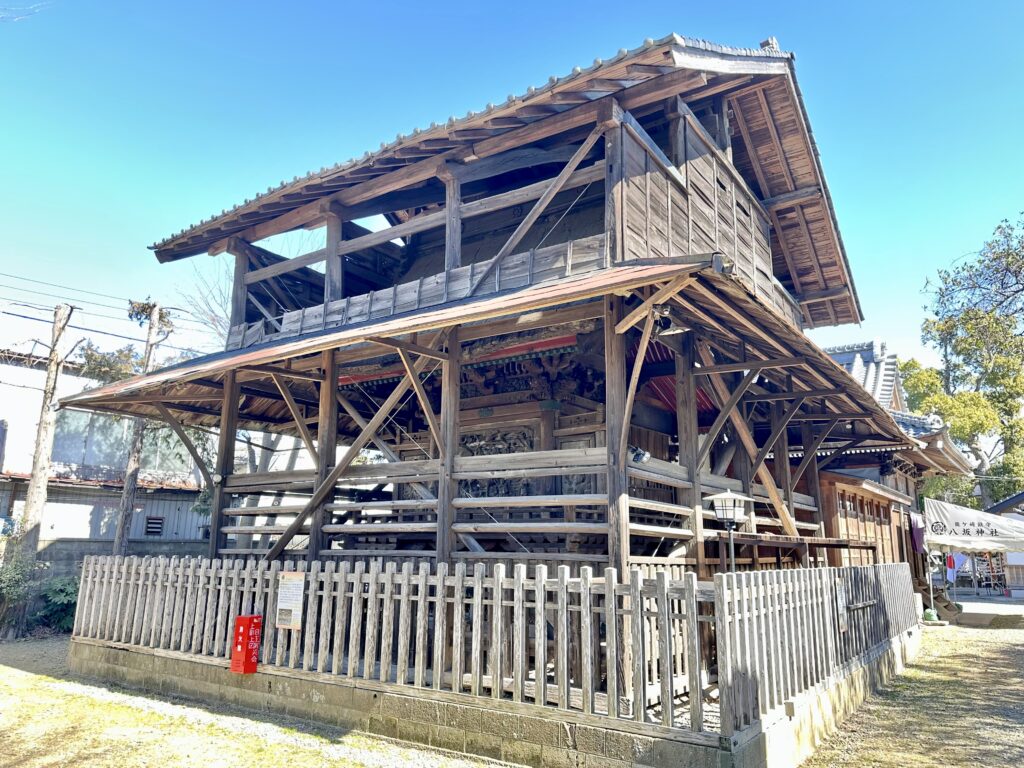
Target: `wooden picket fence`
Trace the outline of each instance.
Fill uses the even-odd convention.
[[[869,656],[918,622],[909,565],[905,562],[861,567],[796,569],[720,574],[715,577],[715,618],[722,736],[727,736],[748,727],[771,713],[782,711],[786,702],[818,685],[825,685],[849,663]]]
[[[665,571],[648,580],[636,569],[621,581],[613,568],[597,577],[586,567],[574,579],[563,565],[550,578],[544,565],[537,566],[530,578],[521,564],[509,575],[499,563],[489,570],[480,562],[469,573],[465,563],[420,566],[357,562],[275,563],[181,558],[87,557],[84,566],[73,635],[79,638],[223,659],[230,656],[233,623],[237,615],[254,613],[266,616],[260,655],[262,665],[535,705],[591,715],[705,731],[694,573],[670,581]],[[281,570],[305,572],[302,629],[276,629],[274,617]]]

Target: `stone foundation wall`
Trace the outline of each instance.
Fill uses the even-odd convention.
[[[896,637],[821,686],[803,694],[729,742],[714,734],[667,730],[658,726],[619,721],[514,703],[299,671],[267,667],[252,675],[233,675],[222,660],[81,639],[71,641],[70,664],[76,674],[135,688],[201,700],[214,699],[257,711],[282,714],[436,747],[541,768],[791,768],[806,759],[875,689],[890,683],[918,653],[921,630],[916,627]]]
[[[657,726],[635,726],[644,733],[630,732],[635,725],[626,721],[616,723],[595,717],[584,723],[585,717],[506,702],[496,702],[457,694],[408,689],[409,694],[393,691],[397,686],[298,671],[267,668],[251,675],[232,674],[223,661],[80,639],[71,642],[70,665],[75,674],[140,689],[201,700],[214,699],[261,712],[278,713],[431,746],[542,768],[654,768],[662,766],[705,768],[729,768],[729,754],[719,752],[717,735],[697,734],[706,744],[692,744],[660,734]]]

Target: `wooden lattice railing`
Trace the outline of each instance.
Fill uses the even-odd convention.
[[[909,566],[906,562],[861,567],[796,569],[720,574],[715,577],[716,634],[721,710],[722,735],[731,735],[784,708],[785,703],[818,685],[828,686],[831,677],[842,674],[846,666],[884,648],[889,641],[918,623]]]
[[[568,567],[560,566],[552,579],[541,564],[530,579],[521,564],[509,575],[499,562],[488,571],[480,562],[468,571],[465,563],[419,567],[343,562],[275,563],[193,559],[90,557],[85,562],[74,631],[75,637],[221,659],[228,659],[234,617],[253,612],[267,617],[260,658],[264,665],[541,706],[575,713],[706,731],[701,695],[701,661],[696,614],[696,579],[692,573],[670,582],[665,571],[648,581],[636,570],[622,583],[612,568],[596,579],[588,567],[570,579]],[[302,629],[293,630],[273,627],[280,571],[294,568],[305,572]]]

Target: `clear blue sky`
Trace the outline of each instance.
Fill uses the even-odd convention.
[[[849,326],[813,334],[823,345],[884,337],[903,355],[918,354],[925,277],[982,244],[999,220],[1024,209],[1024,153],[1020,145],[1024,113],[1024,4],[1016,2],[960,3],[625,3],[412,3],[106,2],[56,0],[28,19],[0,24],[0,114],[4,141],[0,161],[0,271],[120,296],[150,294],[173,306],[193,278],[193,261],[208,270],[214,261],[205,255],[176,265],[158,265],[146,245],[285,179],[357,155],[402,132],[478,108],[574,67],[670,32],[753,48],[770,34],[797,55],[797,69],[866,315],[864,327]],[[0,347],[46,330],[0,315]],[[53,299],[2,286],[0,296],[53,304]],[[124,322],[80,316],[86,324],[133,334]],[[0,284],[61,292],[0,277]]]

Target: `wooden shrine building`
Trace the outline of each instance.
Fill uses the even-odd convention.
[[[213,487],[212,556],[445,562],[472,561],[603,567],[684,566],[705,575],[721,567],[721,529],[704,497],[728,488],[754,497],[753,514],[738,537],[740,569],[826,562],[826,551],[862,547],[887,560],[899,552],[838,534],[821,499],[821,472],[852,449],[908,447],[909,440],[882,406],[803,334],[802,329],[859,322],[860,305],[790,55],[770,40],[754,51],[670,36],[573,72],[503,102],[399,137],[370,154],[284,183],[152,246],[160,262],[225,252],[235,259],[230,335],[226,351],[65,399],[63,405],[221,429],[218,456],[205,475]],[[235,457],[235,431],[241,429],[284,432],[302,438],[313,469],[246,474]],[[274,253],[266,239],[298,230],[317,230],[323,247],[292,259]]]

